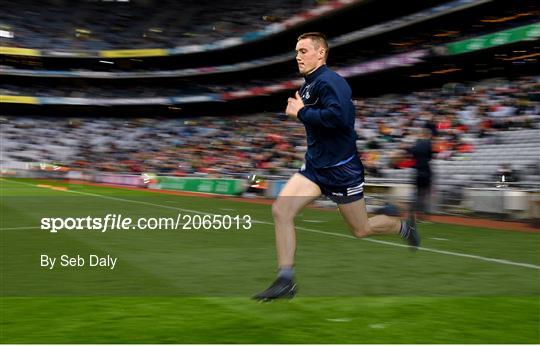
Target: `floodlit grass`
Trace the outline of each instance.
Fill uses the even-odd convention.
[[[373,241],[352,239],[337,211],[304,210],[298,217],[297,276],[300,296],[290,301],[261,304],[248,299],[251,295],[265,288],[275,276],[274,236],[269,206],[218,199],[169,195],[148,192],[27,180],[1,179],[1,266],[2,272],[1,343],[540,343],[540,305],[540,235],[439,224],[420,225],[424,248],[412,253],[396,236],[377,237]],[[103,217],[110,213],[126,217],[176,217],[178,213],[190,215],[205,213],[250,216],[254,222],[250,230],[111,230],[104,233],[88,230],[60,230],[55,234],[40,229],[41,217]],[[64,254],[86,258],[91,254],[118,258],[115,270],[105,267],[56,267],[52,270],[39,266],[42,254],[58,257]],[[43,184],[68,187],[67,192],[37,186]]]

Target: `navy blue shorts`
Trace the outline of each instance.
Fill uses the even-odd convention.
[[[318,169],[314,168],[308,163],[298,172],[311,181],[318,185],[324,195],[338,204],[345,204],[357,201],[364,197],[363,191],[364,183],[364,168],[360,159],[356,156],[350,161],[337,167],[321,168]]]

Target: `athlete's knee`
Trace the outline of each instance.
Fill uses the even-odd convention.
[[[370,236],[372,232],[366,227],[351,227],[351,231],[353,235],[357,238],[362,238]]]
[[[294,214],[291,213],[291,209],[287,204],[279,200],[276,200],[272,205],[272,212],[273,218],[277,221],[285,221],[294,218]]]

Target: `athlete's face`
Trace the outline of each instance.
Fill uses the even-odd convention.
[[[306,38],[298,41],[296,47],[296,59],[298,64],[299,72],[303,75],[307,75],[312,72],[325,63],[325,52],[324,48],[315,42],[310,38]]]

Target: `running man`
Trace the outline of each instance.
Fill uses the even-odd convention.
[[[338,204],[339,211],[355,237],[360,238],[381,234],[400,234],[411,246],[418,247],[421,240],[417,232],[414,217],[410,217],[405,221],[385,215],[378,215],[368,219],[363,192],[364,180],[364,168],[358,156],[356,145],[355,120],[355,109],[351,99],[352,93],[348,83],[340,76],[325,66],[329,50],[326,38],[322,33],[313,32],[300,35],[296,45],[296,59],[300,73],[304,76],[305,82],[294,98],[289,98],[286,110],[287,115],[298,119],[305,125],[308,148],[305,157],[305,165],[289,179],[271,208],[275,224],[275,233],[279,272],[277,278],[268,289],[254,296],[254,299],[266,301],[281,298],[292,298],[296,293],[296,284],[294,280],[294,262],[296,243],[294,219],[300,210],[323,194]]]

